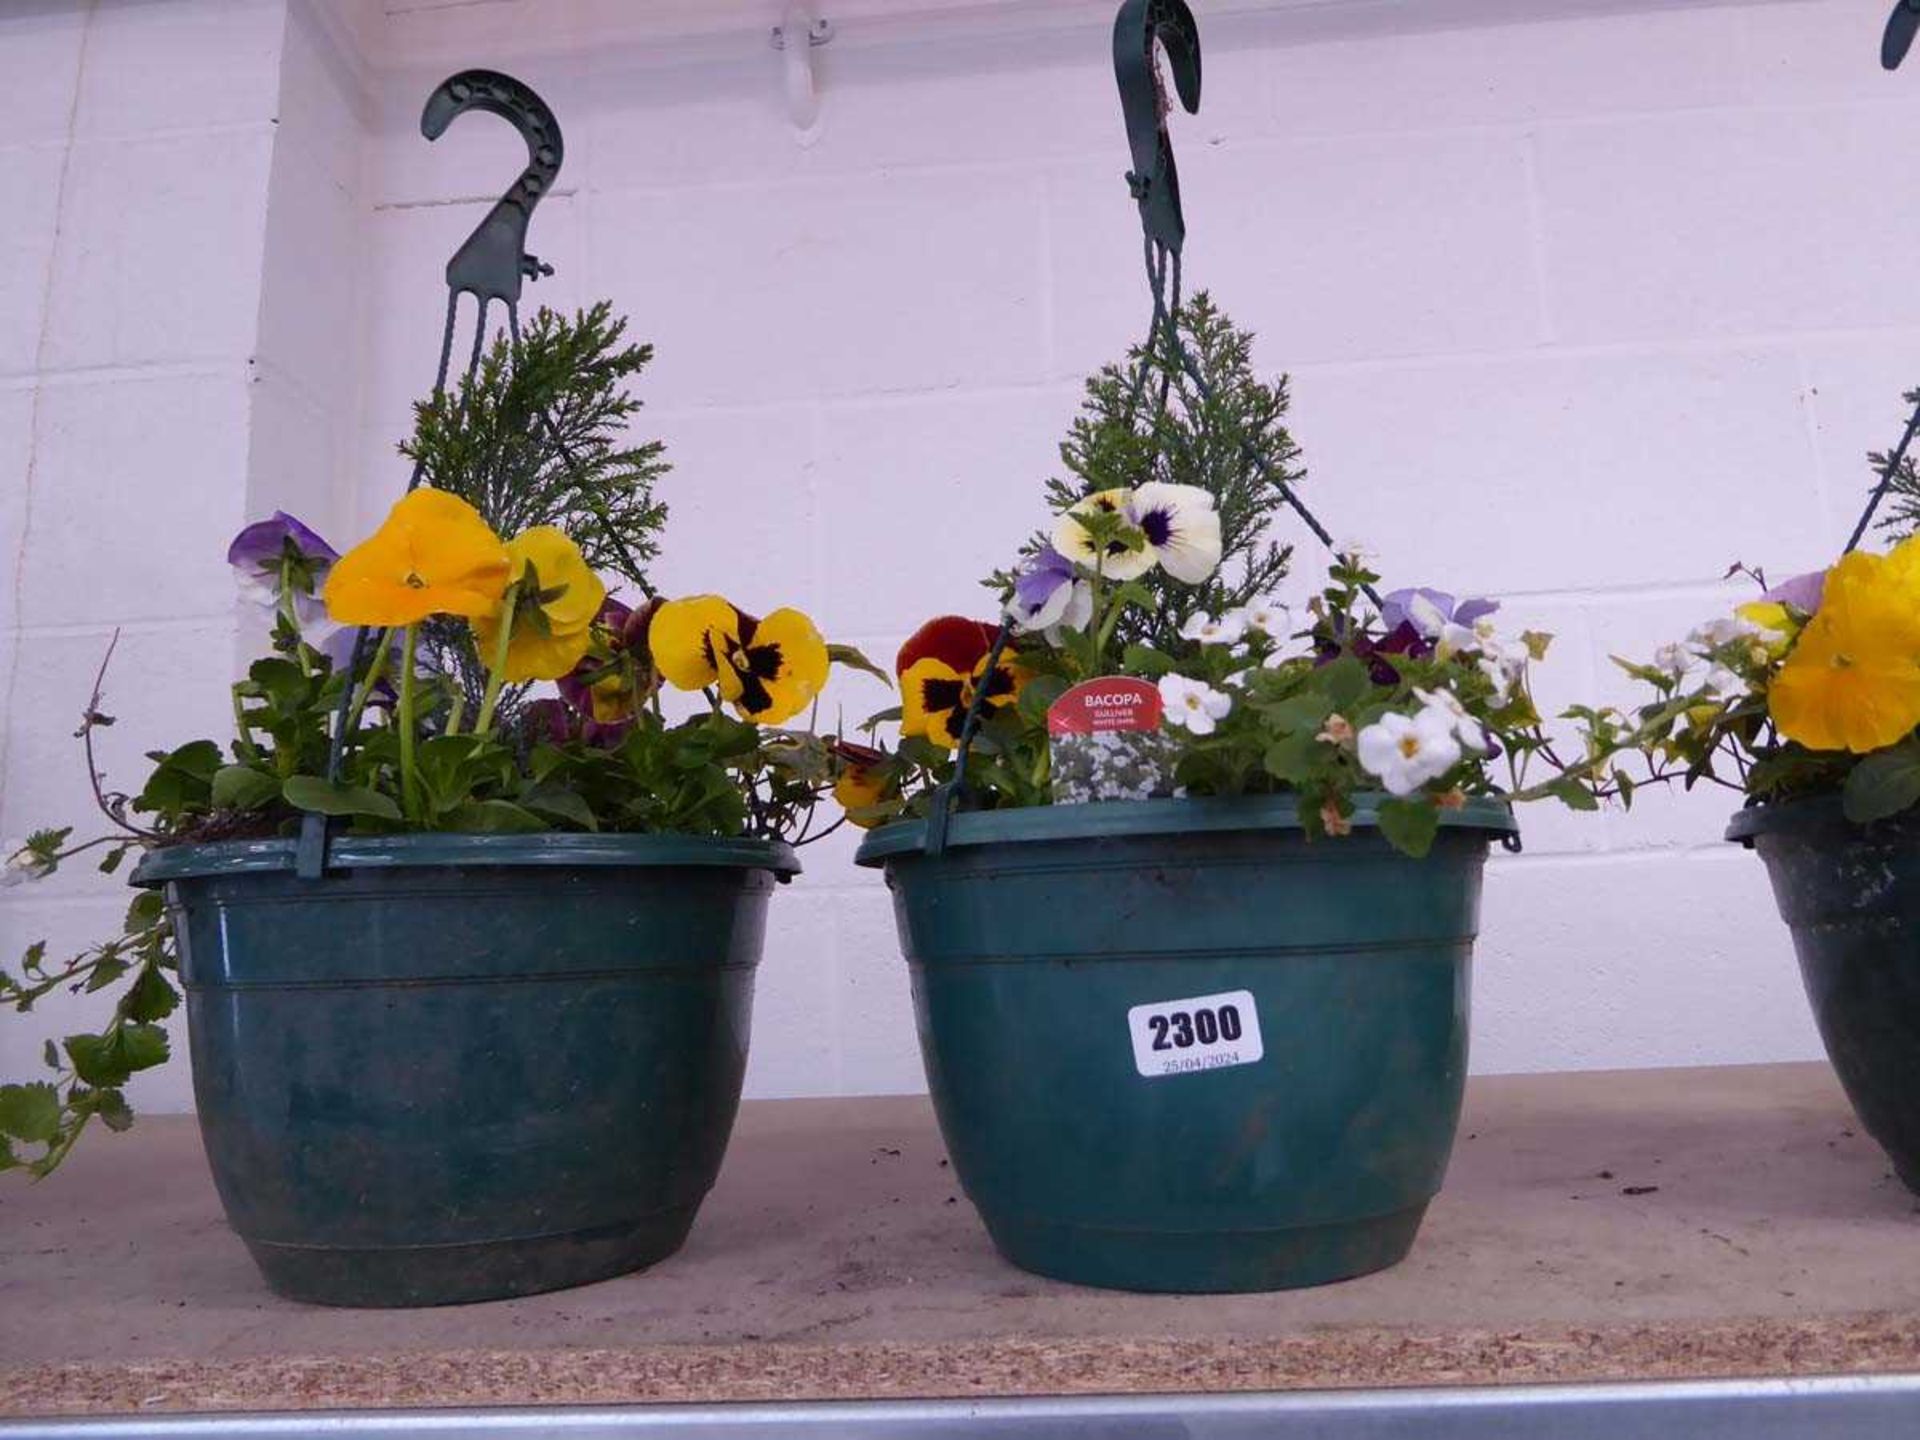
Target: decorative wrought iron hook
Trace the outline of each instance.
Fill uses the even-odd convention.
[[[1113,33],[1114,65],[1134,168],[1125,177],[1139,207],[1146,238],[1176,255],[1181,250],[1185,232],[1175,160],[1165,120],[1164,97],[1156,75],[1154,49],[1156,42],[1165,49],[1173,82],[1181,104],[1190,113],[1198,113],[1201,89],[1201,55],[1197,22],[1185,0],[1125,0],[1117,14]]]
[[[1920,28],[1920,0],[1899,0],[1889,18],[1882,40],[1881,63],[1889,71],[1897,69],[1905,57]]]
[[[557,177],[565,155],[562,134],[554,113],[530,87],[508,75],[476,69],[459,72],[441,83],[428,98],[419,125],[427,140],[437,140],[457,116],[471,110],[484,110],[510,121],[528,145],[529,163],[449,261],[446,280],[453,293],[467,292],[483,302],[496,299],[515,306],[520,296],[523,279],[553,274],[553,269],[525,251],[531,213]]]

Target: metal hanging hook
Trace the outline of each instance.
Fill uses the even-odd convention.
[[[453,293],[470,293],[483,303],[494,299],[517,305],[524,279],[553,274],[553,269],[525,251],[528,226],[534,208],[551,188],[563,164],[564,144],[557,118],[544,101],[525,83],[499,72],[478,69],[459,72],[441,83],[427,99],[419,127],[427,140],[437,140],[459,114],[481,109],[510,121],[526,142],[530,161],[447,264],[447,282]]]
[[[1188,113],[1197,113],[1201,92],[1201,54],[1197,22],[1185,0],[1125,0],[1116,17],[1113,34],[1114,62],[1133,166],[1125,178],[1138,204],[1147,240],[1179,254],[1185,233],[1176,166],[1166,121],[1165,97],[1156,73],[1155,44],[1164,48],[1177,96]]]
[[[1881,61],[1884,68],[1890,71],[1899,67],[1920,29],[1920,0],[1899,0],[1889,18],[1882,38]]]

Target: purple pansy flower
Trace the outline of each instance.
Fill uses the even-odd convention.
[[[1043,631],[1061,625],[1077,629],[1091,620],[1092,592],[1073,561],[1048,544],[1035,554],[1025,569],[1015,577],[1014,594],[1006,609],[1022,632]]]
[[[1428,587],[1414,587],[1389,592],[1382,601],[1382,625],[1389,634],[1410,623],[1430,638],[1438,635],[1446,623],[1469,628],[1477,621],[1499,610],[1499,602],[1477,597],[1457,601],[1453,595]]]
[[[1433,655],[1434,646],[1411,621],[1404,620],[1379,639],[1360,633],[1353,638],[1350,648],[1353,655],[1367,665],[1369,675],[1375,684],[1389,686],[1399,683],[1400,673],[1392,662],[1396,656],[1423,659]],[[1325,665],[1340,657],[1349,647],[1343,644],[1343,632],[1336,628],[1332,633],[1323,633],[1315,641],[1316,665]]]
[[[612,653],[611,663],[600,660],[591,651],[572,672],[555,683],[575,719],[569,721],[568,737],[575,734],[593,745],[611,749],[628,735],[654,682],[646,665],[646,639],[656,604],[648,603],[636,610],[618,599],[607,597],[593,623],[598,636]],[[549,739],[559,733],[552,723],[548,726]]]
[[[316,577],[340,557],[337,551],[305,523],[281,510],[268,519],[247,525],[231,542],[227,556],[228,563],[235,568],[244,591],[260,585],[276,597],[283,564],[289,559],[306,568],[309,578]]]
[[[1765,591],[1763,600],[1787,605],[1810,616],[1818,611],[1822,603],[1827,572],[1820,570],[1793,577]]]
[[[344,632],[328,616],[319,595],[321,578],[340,555],[308,525],[283,511],[276,511],[271,518],[246,526],[231,542],[227,556],[243,600],[271,613],[280,609],[282,583],[290,587],[294,619],[306,643],[328,655],[337,668],[346,664],[352,649],[351,632]]]

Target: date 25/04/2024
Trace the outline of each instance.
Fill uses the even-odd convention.
[[[1133,1007],[1128,1013],[1128,1025],[1137,1072],[1144,1077],[1157,1078],[1258,1062],[1264,1055],[1256,1003],[1251,993],[1245,990],[1165,1001]]]

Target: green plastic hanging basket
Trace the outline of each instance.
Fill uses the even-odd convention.
[[[421,835],[335,841],[323,878],[297,877],[292,840],[185,846],[152,852],[134,873],[135,884],[165,886],[178,938],[200,1129],[226,1214],[275,1291],[303,1301],[354,1306],[434,1305],[527,1294],[594,1281],[652,1264],[680,1247],[718,1170],[737,1108],[748,1045],[753,975],[762,950],[766,904],[776,880],[799,870],[788,846],[760,841],[617,835]]]
[[[939,1122],[960,1178],[999,1250],[1017,1266],[1056,1278],[1133,1291],[1261,1291],[1319,1284],[1378,1270],[1403,1258],[1446,1171],[1466,1076],[1470,967],[1487,844],[1517,833],[1510,810],[1483,800],[1447,815],[1430,856],[1415,861],[1394,850],[1375,829],[1373,801],[1362,799],[1351,837],[1308,840],[1291,797],[1126,801],[954,815],[942,854],[928,854],[925,822],[894,823],[871,833],[857,863],[885,869],[910,970],[919,1038]]]

